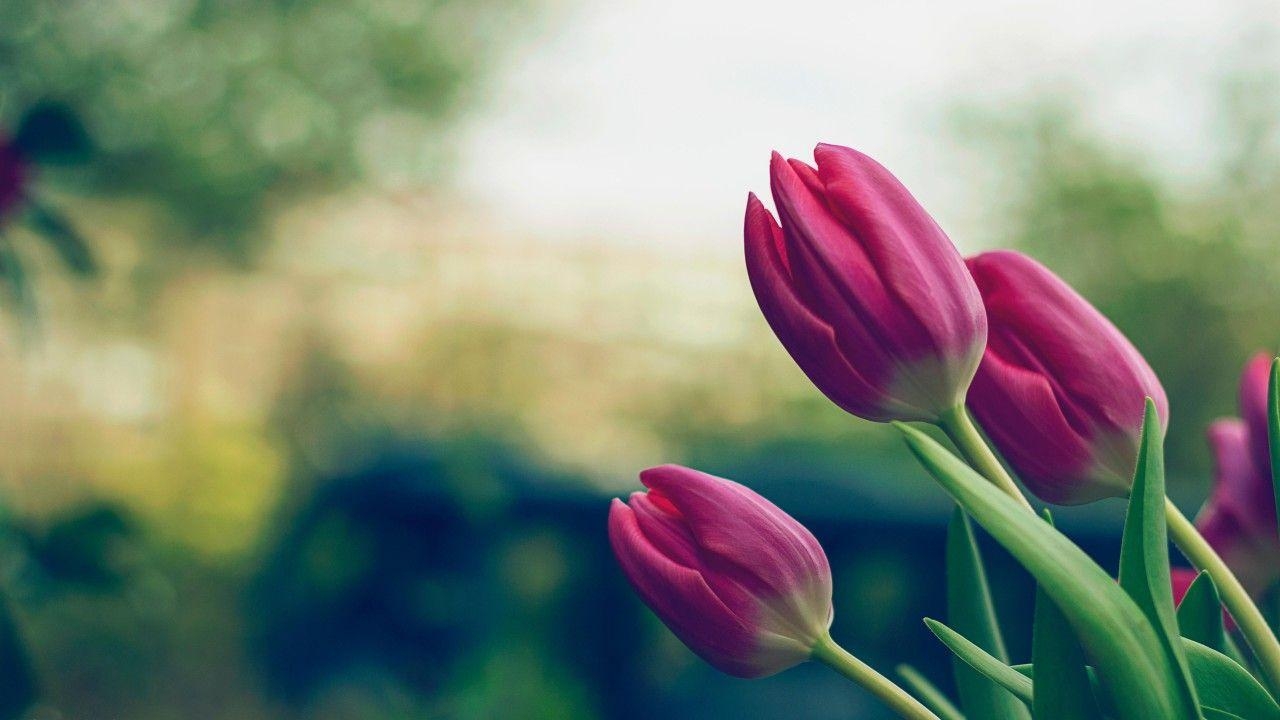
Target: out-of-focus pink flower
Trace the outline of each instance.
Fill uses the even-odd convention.
[[[1245,366],[1241,378],[1239,394],[1240,412],[1248,426],[1250,450],[1257,468],[1264,473],[1269,475],[1271,466],[1269,449],[1268,398],[1271,366],[1275,356],[1267,352],[1259,352],[1252,357]]]
[[[1162,425],[1167,425],[1168,410],[1165,392],[1148,363],[1116,327],[1067,284],[1035,260],[1013,251],[994,251],[966,260],[985,303],[989,326],[988,346],[969,392],[969,405],[984,429],[1031,490],[1043,500],[1058,504],[1082,504],[1110,496],[1127,496],[1132,483],[1147,397],[1154,399]]]
[[[29,171],[27,163],[18,150],[7,140],[0,136],[0,224],[4,221],[10,212],[23,200]]]
[[[817,167],[774,153],[771,163],[771,186],[780,225],[754,194],[749,195],[745,223],[746,262],[751,285],[765,318],[799,366],[825,395],[848,412],[872,420],[933,420],[962,402],[986,341],[986,320],[978,293],[951,241],[897,178],[869,156],[845,147],[820,143],[814,151]]]
[[[827,558],[819,543],[806,528],[760,495],[737,483],[680,466],[668,465],[643,471],[639,477],[649,492],[636,492],[625,502],[615,499],[610,507],[609,537],[617,559],[637,593],[684,643],[716,668],[732,675],[749,678],[769,676],[808,659],[815,643],[827,634],[832,618],[832,580]]]
[[[1212,494],[1196,520],[1197,527],[1251,593],[1260,594],[1280,578],[1280,532],[1277,528],[1276,505],[1267,446],[1266,402],[1270,357],[1264,353],[1254,357],[1246,366],[1241,379],[1241,410],[1246,419],[1224,419],[1213,422],[1207,434],[1215,462],[1215,475]]]

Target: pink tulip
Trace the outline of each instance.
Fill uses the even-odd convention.
[[[966,260],[985,302],[990,330],[988,346],[969,393],[969,405],[988,435],[1032,491],[1046,502],[1069,505],[1128,495],[1135,467],[1146,396],[1154,399],[1162,425],[1167,425],[1167,400],[1160,382],[1143,357],[1111,322],[1051,271],[1023,254],[995,250]]]
[[[781,226],[753,193],[748,197],[745,225],[746,261],[750,282],[765,318],[798,365],[824,394],[848,412],[872,420],[933,420],[962,402],[986,341],[986,323],[980,297],[952,242],[895,176],[871,158],[847,147],[821,144],[814,151],[817,167],[773,153],[770,183]]]
[[[28,172],[28,165],[17,149],[11,143],[0,137],[0,222],[3,222],[9,212],[21,202],[24,196]]]
[[[649,492],[634,492],[626,503],[615,498],[609,512],[609,537],[620,566],[640,596],[682,641],[710,664],[731,675],[750,678],[772,675],[808,659],[815,643],[826,636],[832,619],[832,580],[827,558],[819,543],[805,527],[755,492],[739,484],[681,466],[667,465],[643,471],[639,477]]]
[[[1207,432],[1215,463],[1215,476],[1212,494],[1196,520],[1197,527],[1251,593],[1260,594],[1280,578],[1280,532],[1277,528],[1276,506],[1267,448],[1266,399],[1268,385],[1264,376],[1269,375],[1270,357],[1262,353],[1247,364],[1241,380],[1241,409],[1246,418],[1254,414],[1253,420],[1224,419],[1214,422]],[[1261,405],[1261,418],[1256,416]]]

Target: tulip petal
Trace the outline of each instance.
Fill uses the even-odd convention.
[[[802,370],[832,401],[851,414],[875,420],[887,420],[897,418],[926,419],[931,416],[927,410],[911,407],[886,395],[877,384],[866,378],[845,356],[838,344],[832,326],[811,310],[795,291],[781,229],[757,197],[749,194],[745,223],[745,253],[749,280],[763,314],[776,335]]]
[[[750,623],[738,616],[720,600],[697,571],[673,561],[659,552],[641,529],[635,512],[616,498],[611,505],[609,519],[609,537],[616,556],[624,572],[642,599],[680,639],[706,661],[721,670],[735,676],[752,677],[757,675],[755,633]]]

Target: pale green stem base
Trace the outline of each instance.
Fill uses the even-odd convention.
[[[971,418],[965,406],[961,405],[940,415],[937,424],[948,436],[972,467],[998,487],[1019,502],[1030,511],[1035,512],[1011,476],[1005,469],[983,438]]]
[[[871,667],[849,653],[833,641],[829,635],[818,641],[812,650],[812,656],[861,686],[873,694],[903,718],[910,720],[941,720],[936,715],[903,689]]]
[[[1197,569],[1208,572],[1217,588],[1224,604],[1230,612],[1258,661],[1260,668],[1273,692],[1280,693],[1280,644],[1253,600],[1224,562],[1193,525],[1172,502],[1166,498],[1166,515],[1169,534],[1175,544]]]

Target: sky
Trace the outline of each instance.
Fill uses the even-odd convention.
[[[806,158],[818,140],[850,145],[869,153],[898,174],[963,247],[981,234],[969,168],[959,163],[947,111],[962,103],[1013,115],[1036,93],[1065,93],[1100,133],[1138,149],[1169,172],[1192,178],[1214,152],[1214,113],[1222,78],[1251,63],[1266,62],[1280,18],[1278,5],[1251,0],[1034,3],[1005,0],[864,2],[856,0],[793,0],[765,3],[641,0],[595,3],[579,0],[555,8],[551,20],[517,50],[493,83],[482,111],[469,127],[462,155],[462,189],[503,231],[554,240],[671,245],[737,253],[746,192],[766,191],[769,150]]]

